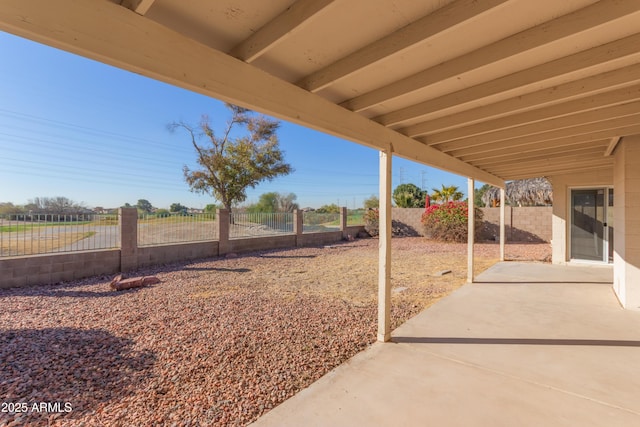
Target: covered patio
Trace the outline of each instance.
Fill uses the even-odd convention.
[[[452,426],[604,426],[632,426],[640,424],[640,403],[636,397],[640,386],[640,366],[635,362],[640,345],[640,318],[633,312],[622,309],[611,289],[612,267],[570,266],[518,263],[499,263],[477,277],[478,283],[466,285],[395,330],[389,344],[376,344],[259,419],[253,426],[352,426],[356,425],[403,426],[441,425]]]
[[[640,235],[638,207],[640,171],[640,85],[640,2],[621,0],[539,0],[426,0],[422,1],[242,0],[209,1],[151,0],[0,0],[0,29],[39,42],[374,148],[379,151],[380,248],[378,340],[389,341],[392,159],[394,155],[468,177],[469,206],[473,206],[476,180],[502,188],[503,201],[505,181],[543,176],[552,180],[554,195],[553,262],[561,265],[579,256],[614,265],[613,289],[624,308],[640,310]],[[473,282],[473,229],[469,232],[468,279]]]
[[[640,128],[640,2],[629,0],[393,0],[270,0],[179,1],[175,0],[0,0],[0,29],[39,42],[374,148],[380,152],[380,216],[378,341],[390,341],[392,155],[466,176],[471,207],[475,180],[503,188],[508,180],[546,176],[554,186],[553,262],[559,266],[501,265],[475,278],[473,270],[473,230],[469,240],[468,278],[482,283],[468,285],[394,331],[392,343],[376,345],[265,416],[256,425],[598,425],[640,425],[638,346],[640,325]],[[603,266],[571,266],[578,244]],[[585,220],[575,219],[576,206]]]

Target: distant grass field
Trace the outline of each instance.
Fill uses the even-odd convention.
[[[82,225],[91,224],[91,221],[77,221],[75,222],[48,222],[42,223],[24,222],[16,224],[6,225],[0,226],[0,232],[15,232],[28,231],[34,228],[45,227],[58,227],[76,225]]]
[[[0,239],[0,253],[4,256],[16,256],[31,255],[46,252],[55,252],[61,248],[75,243],[86,238],[93,237],[96,233],[95,231],[90,231],[86,232],[80,232],[57,234],[36,240],[30,239],[23,239],[21,235],[15,234],[9,234]]]

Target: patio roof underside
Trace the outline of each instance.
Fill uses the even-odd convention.
[[[627,0],[346,0],[186,0],[0,0],[0,29],[246,107],[401,156],[499,186],[506,180],[612,168],[611,153],[620,137],[640,133],[640,2]]]

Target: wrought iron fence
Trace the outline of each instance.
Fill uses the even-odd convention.
[[[351,226],[364,225],[364,216],[365,210],[363,209],[348,209],[347,212],[347,226]]]
[[[303,233],[339,231],[340,229],[340,213],[320,213],[313,211],[303,212]]]
[[[33,214],[16,213],[0,215],[0,257],[4,257],[81,251],[114,248],[119,246],[119,229],[117,215],[81,214]]]
[[[143,214],[139,215],[137,223],[137,230],[138,246],[150,246],[164,244],[218,240],[218,229],[214,213],[198,213],[196,214]]]
[[[230,219],[229,238],[232,239],[267,236],[293,234],[294,230],[293,221],[294,220],[293,213],[288,212],[284,213],[260,213],[238,212],[230,212]]]
[[[118,248],[121,240],[118,214],[32,214],[16,213],[0,215],[0,257],[5,257]],[[166,244],[219,240],[219,229],[215,213],[171,215],[161,214],[144,214],[139,216],[137,222],[137,242],[140,247]],[[233,239],[294,234],[294,213],[263,213],[231,212],[228,238]],[[340,213],[319,213],[313,212],[303,212],[303,233],[340,231]],[[362,223],[362,216],[359,209],[348,213],[348,224],[353,225]]]

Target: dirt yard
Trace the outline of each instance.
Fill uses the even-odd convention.
[[[0,425],[106,426],[159,425],[246,425],[366,347],[376,339],[377,239],[367,239],[325,247],[272,251],[172,265],[138,271],[133,275],[156,275],[162,282],[149,287],[119,292],[110,291],[107,277],[62,284],[0,291]],[[466,278],[466,244],[440,244],[417,238],[393,239],[393,328],[462,285]],[[507,245],[507,258],[520,260],[546,260],[550,254],[549,244]],[[498,259],[498,244],[476,244],[476,271],[486,269]],[[453,271],[438,277],[441,270]]]

